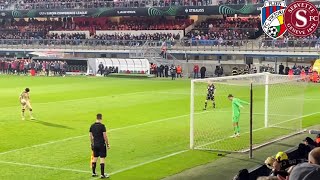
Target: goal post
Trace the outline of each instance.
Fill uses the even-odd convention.
[[[269,91],[269,73],[266,73],[264,74],[265,78],[265,106],[264,123],[266,129],[268,126],[268,101],[269,97],[268,99]]]
[[[303,108],[304,94],[306,83],[298,76],[289,76],[266,73],[253,74],[223,77],[200,79],[191,80],[190,113],[190,149],[211,150],[233,152],[247,152],[250,146],[250,134],[252,133],[253,150],[262,145],[287,136],[301,132],[302,128]],[[228,94],[232,94],[235,97],[248,102],[253,101],[252,112],[250,105],[242,105],[245,107],[241,110],[239,123],[240,131],[240,137],[232,138],[234,131],[232,121],[232,106],[231,102],[228,98]],[[215,102],[216,108],[213,108],[212,101],[208,101],[206,110],[204,110],[205,101],[207,96],[207,88],[208,84],[214,84],[216,89],[215,94]],[[252,100],[250,97],[251,85],[253,93]],[[250,131],[250,119],[252,119],[252,131]]]
[[[191,90],[190,105],[190,149],[194,149],[194,125],[193,127],[194,121],[194,83],[191,82]]]

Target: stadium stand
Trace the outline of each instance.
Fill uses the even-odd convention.
[[[320,178],[320,148],[318,143],[320,135],[319,134],[313,139],[310,137],[306,137],[296,148],[292,149],[287,152],[279,152],[275,155],[266,158],[264,165],[259,167],[248,173],[243,173],[249,171],[245,169],[240,170],[238,174],[234,177],[234,180],[241,180],[256,179],[260,180],[269,179],[276,179],[280,180],[291,179],[307,179],[314,180]],[[300,167],[311,166],[308,168],[302,168]]]
[[[56,30],[88,30],[92,31],[99,30],[128,30],[126,31],[135,30],[183,30],[190,25],[194,23],[194,21],[190,19],[186,18],[166,19],[168,18],[141,18],[139,17],[121,18],[117,21],[106,18],[90,18],[79,17],[71,19],[73,20],[68,20],[59,28]]]
[[[236,29],[235,30],[239,29],[240,31],[242,30],[246,30],[248,31],[243,33],[246,34],[248,34],[250,29],[251,30],[258,31],[261,25],[260,24],[260,19],[258,18],[225,18],[221,19],[217,18],[210,18],[205,21],[202,22],[194,28],[200,32],[200,34],[204,33],[208,33],[223,29],[232,30]]]
[[[101,29],[108,30],[183,30],[195,22],[191,19],[176,19],[156,18],[121,18],[119,22],[117,23],[110,22],[105,28],[101,28]]]
[[[191,39],[191,45],[222,45],[232,45],[239,46],[243,44],[243,42],[239,41],[235,43],[233,40],[241,40],[254,39],[258,37],[262,34],[260,22],[259,18],[226,18],[222,19],[214,18],[210,18],[202,22],[189,32],[185,35]]]
[[[40,21],[36,19],[29,19],[28,21],[21,19],[17,21],[9,22],[3,22],[4,27],[1,30],[0,35],[1,39],[91,39],[97,37],[97,39],[103,39],[102,36],[95,36],[96,30],[126,30],[129,32],[122,36],[129,40],[131,36],[129,31],[144,30],[166,30],[183,30],[187,27],[193,23],[193,21],[189,19],[177,19],[167,20],[162,18],[158,19],[160,21],[151,21],[150,19],[134,18],[127,18],[121,19],[118,23],[109,21],[107,18],[97,18],[93,20],[92,18],[74,18],[74,21],[63,21],[62,19],[56,20],[50,20]],[[56,33],[48,33],[51,31],[80,31],[77,33],[59,33],[60,37]],[[109,40],[113,40],[122,39],[119,36],[103,36]],[[91,36],[80,36],[81,31],[89,30]],[[157,33],[148,38],[150,39],[157,40],[161,39]],[[145,34],[141,34],[140,38],[134,37],[130,40],[139,39],[144,39]]]
[[[20,44],[27,45],[71,45],[75,46],[79,45],[86,46],[123,46],[142,45],[148,41],[154,42],[155,46],[162,46],[162,42],[166,41],[169,48],[176,45],[179,47],[199,46],[205,48],[206,46],[233,47],[247,48],[256,47],[257,49],[272,48],[280,48],[284,49],[300,47],[301,48],[320,48],[319,34],[317,31],[311,36],[304,38],[298,38],[285,34],[285,36],[276,40],[265,37],[262,31],[259,18],[255,17],[248,18],[244,17],[232,18],[228,17],[220,18],[209,18],[196,21],[185,17],[167,18],[162,17],[154,18],[129,17],[115,18],[99,17],[101,18],[83,17],[75,17],[73,18],[51,18],[45,19],[21,19],[17,20],[11,19],[4,20],[0,23],[3,25],[0,32],[0,44],[5,45],[16,45]]]
[[[320,34],[317,30],[316,32],[309,36],[303,38],[295,37],[286,33],[282,38],[276,39],[271,39],[271,38],[266,36],[263,38],[261,46],[264,47],[276,47],[280,48],[293,47],[320,47]]]

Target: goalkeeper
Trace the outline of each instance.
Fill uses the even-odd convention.
[[[232,109],[233,113],[232,115],[232,119],[234,130],[234,135],[231,137],[239,137],[240,135],[239,118],[240,120],[240,108],[243,108],[242,104],[244,104],[248,105],[249,103],[245,101],[243,101],[237,98],[234,98],[232,94],[229,94],[228,97],[230,101],[231,99],[232,103]]]
[[[216,89],[213,83],[212,84],[208,84],[207,91],[207,96],[206,98],[204,110],[208,109],[207,108],[208,100],[211,100],[213,104],[213,108],[217,107],[216,106],[215,101],[215,96],[214,98],[215,94],[215,91]]]

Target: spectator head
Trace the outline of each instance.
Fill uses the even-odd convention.
[[[261,176],[260,178],[259,176],[257,180],[279,180],[277,176]]]
[[[314,148],[309,154],[308,159],[309,163],[314,164],[320,165],[320,147],[316,147],[318,148]]]
[[[303,141],[306,145],[310,145],[314,146],[315,144],[315,143],[312,138],[308,137],[306,137]]]
[[[320,147],[320,134],[318,134],[315,141],[318,147],[319,145]]]
[[[275,157],[275,159],[279,162],[286,160],[288,160],[289,159],[286,153],[284,152],[278,152]]]
[[[269,157],[265,160],[265,164],[269,169],[273,169],[273,165],[276,160],[274,157]]]
[[[244,169],[240,170],[238,174],[232,179],[234,180],[246,180],[250,179],[249,176],[249,171],[247,169]]]
[[[319,180],[320,178],[320,166],[315,164],[306,163],[302,163],[295,166],[290,174],[289,179],[292,180]]]

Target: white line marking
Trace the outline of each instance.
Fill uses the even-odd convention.
[[[90,97],[84,98],[72,99],[60,101],[41,102],[39,103],[32,103],[32,105],[36,104],[37,105],[41,105],[54,103],[67,102],[72,102],[81,100],[96,99],[109,97],[116,96],[114,97],[119,96],[124,96],[140,94],[149,93],[154,91],[141,91],[139,92],[130,93],[118,94],[108,95],[104,96]],[[0,109],[5,108],[11,108],[21,106],[17,100],[17,104],[16,106],[0,107]]]
[[[35,105],[40,105],[56,103],[71,102],[73,102],[83,100],[96,99],[110,97],[128,96],[132,95],[141,94],[145,94],[150,93],[148,94],[154,93],[158,93],[173,94],[169,92],[171,91],[166,90],[162,90],[158,91],[142,91],[130,93],[116,94],[109,95],[103,96],[91,97],[83,98],[73,99],[58,101],[42,102],[36,103],[38,102],[32,103],[32,105],[37,104]],[[0,109],[19,107],[21,106],[17,101],[17,105],[4,107],[0,107]]]
[[[320,101],[320,98],[305,98],[302,100],[311,101]],[[301,99],[297,98],[287,98],[285,99],[294,100],[301,101]]]
[[[7,164],[22,166],[32,167],[36,168],[49,169],[55,170],[66,171],[76,172],[83,173],[91,173],[91,171],[78,170],[76,169],[62,168],[54,167],[42,165],[37,165],[24,163],[12,162],[4,161],[0,161],[0,163]]]
[[[137,167],[141,166],[154,162],[164,159],[180,154],[186,152],[190,150],[183,150],[181,151],[180,151],[166,155],[155,159],[151,160],[141,163],[135,165],[122,169],[118,170],[114,172],[110,173],[110,175],[112,175],[123,172],[129,170],[133,169]]]
[[[119,173],[136,168],[150,163],[154,162],[171,157],[188,151],[190,150],[181,150],[183,151],[179,151],[151,160],[141,163],[122,169],[113,172],[109,174],[112,175]],[[0,161],[0,163],[18,165],[22,166],[26,166],[40,168],[57,170],[66,171],[78,172],[85,173],[90,173],[90,171],[79,170],[73,169],[63,168],[59,168],[47,166],[39,165],[35,165],[23,163],[10,162],[4,161]],[[277,125],[294,120],[300,118],[302,118],[310,116],[317,114],[319,114],[320,112],[314,112],[316,113],[311,113],[306,115],[295,118],[290,119],[279,123],[274,124],[273,126]],[[200,146],[198,147],[201,147],[218,142],[229,138],[231,137],[229,137],[217,141]],[[113,129],[114,131],[117,130],[133,127],[137,126],[135,125],[131,125],[133,126],[128,126],[126,127]],[[60,142],[76,138],[82,137],[84,136],[76,136],[78,137],[74,137],[65,139],[59,141]],[[47,143],[31,146],[29,147],[37,147],[42,145],[46,145],[55,142],[51,142]],[[183,116],[179,116],[168,118],[165,119],[167,120],[172,119],[180,117],[189,116],[187,115],[181,115]],[[254,131],[265,129],[264,127],[253,130]],[[26,149],[24,148],[23,148],[11,151],[7,151],[7,152],[11,152],[23,149]],[[146,122],[148,123],[137,124],[140,125],[153,123],[151,122]],[[163,120],[158,120],[153,122],[160,122],[165,120],[164,118]],[[243,134],[245,134],[250,132],[246,132]],[[58,141],[54,141],[57,142],[59,142]],[[201,112],[204,113],[206,112]]]
[[[274,124],[271,126],[269,127],[271,127],[287,122],[295,120],[301,118],[312,116],[320,113],[320,112],[314,112],[316,113],[312,113],[305,115],[294,118],[284,121]],[[231,139],[233,137],[228,137],[224,138],[208,143],[198,146],[195,148],[200,148],[206,146],[219,142],[223,141],[227,139]],[[267,129],[264,127],[260,128],[258,128],[253,130],[253,132],[258,131],[263,129]],[[251,132],[249,131],[245,132],[241,134],[247,134]]]
[[[81,138],[89,135],[82,135],[80,136],[76,136],[67,138],[54,141],[52,141],[40,144],[29,146],[21,148],[11,150],[3,152],[0,152],[0,155],[2,155],[14,152],[23,150],[32,148],[44,146],[57,143],[64,142],[70,140]]]
[[[0,155],[2,155],[10,153],[27,149],[39,147],[48,145],[58,143],[67,141],[76,139],[85,137],[89,137],[89,135],[79,135],[81,136],[76,136],[67,138],[54,141],[52,141],[40,144],[29,146],[21,148],[11,150],[3,152],[0,152]],[[129,128],[133,128],[149,124],[157,123],[170,120],[184,117],[188,117],[189,115],[190,114],[186,114],[184,115],[176,116],[162,119],[151,121],[139,124],[132,125],[118,128],[116,128],[108,130],[108,132],[111,132],[125,129]],[[204,112],[200,112],[196,114],[208,113],[205,111]]]
[[[16,149],[11,150],[3,152],[0,152],[0,155],[2,155],[10,153],[19,151],[33,148],[40,147],[53,144],[67,141],[82,138],[87,136],[89,135],[79,135],[81,136],[76,136],[58,140],[54,141],[50,141],[45,143],[34,145]],[[125,129],[138,127],[141,126],[150,124],[157,123],[180,118],[187,117],[191,114],[186,114],[184,115],[176,116],[162,119],[151,121],[139,124],[131,125],[123,127],[111,129],[107,131],[110,132],[111,132]],[[212,112],[216,112],[214,111],[204,111],[195,113],[196,114],[202,114]],[[224,112],[228,113],[230,111],[216,111],[219,112]],[[262,112],[261,114],[263,114]],[[276,113],[275,115],[277,115]]]
[[[153,93],[168,94],[177,94],[175,93],[170,93],[170,91],[165,90],[162,90],[158,91],[142,91],[130,93],[116,94],[109,95],[103,96],[92,97],[82,98],[73,99],[58,101],[42,102],[38,102],[32,103],[32,105],[37,104],[35,105],[40,105],[56,103],[71,102],[86,100],[92,99],[96,99],[110,97],[128,96],[133,95],[141,94],[145,94],[149,93],[149,94]],[[18,107],[22,106],[18,103],[20,102],[17,102],[17,105],[4,107],[0,107],[0,109],[11,108]]]
[[[270,114],[268,115],[275,116],[282,116],[287,117],[294,116],[296,115],[292,115],[280,114]],[[221,110],[217,111],[210,111],[213,112],[217,112],[228,113],[232,113],[232,111],[226,111]],[[253,115],[263,115],[266,113],[253,113]],[[246,114],[250,114],[250,112],[240,112]]]
[[[91,171],[87,171],[74,169],[64,168],[60,168],[43,165],[37,165],[24,163],[12,162],[4,161],[0,161],[0,163],[7,164],[17,165],[22,166],[32,167],[36,168],[49,169],[63,171],[67,171],[83,173],[91,173]],[[112,175],[126,171],[131,169],[145,165],[151,163],[165,159],[188,151],[190,150],[181,150],[183,151],[178,151],[161,157],[147,161],[125,168],[110,173],[110,175]]]

